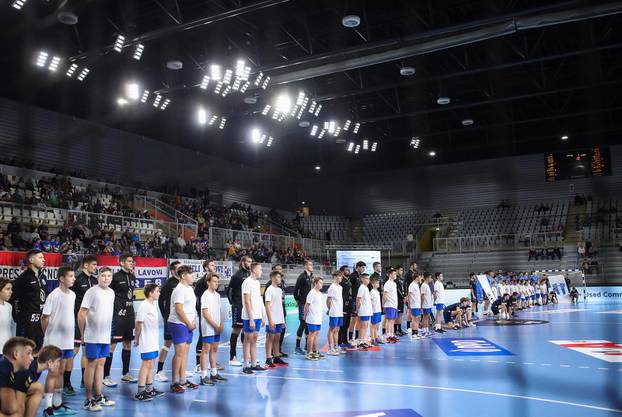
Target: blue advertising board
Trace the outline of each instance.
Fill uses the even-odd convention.
[[[441,338],[432,340],[449,356],[505,356],[514,355],[510,351],[484,338]]]

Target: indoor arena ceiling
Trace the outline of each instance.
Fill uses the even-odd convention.
[[[515,0],[387,0],[383,1],[305,0],[121,0],[99,1],[75,0],[10,0],[2,4],[2,96],[245,164],[311,176],[377,170],[621,143],[622,126],[622,2]],[[227,67],[233,71],[229,84],[223,83]],[[134,59],[140,44],[143,48],[140,59]],[[58,68],[51,61],[58,56]],[[182,69],[168,69],[181,63]]]

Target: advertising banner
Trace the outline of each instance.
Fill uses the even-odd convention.
[[[612,342],[605,340],[551,340],[550,342],[575,351],[607,362],[616,363],[622,363],[622,344]]]
[[[161,286],[166,281],[168,268],[166,258],[154,258],[134,257],[135,265],[134,275],[136,276],[135,287],[135,297],[139,300],[144,298],[143,289],[146,284],[153,283],[157,284]],[[106,266],[112,269],[114,273],[120,270],[119,261],[118,257],[114,256],[103,256],[97,256],[98,266],[100,268]]]
[[[194,259],[168,259],[168,265],[175,261],[179,261],[183,264],[191,267],[195,275],[195,280],[197,280],[204,275],[203,264],[206,260]],[[222,280],[229,280],[233,274],[233,262],[229,261],[215,261],[216,265],[216,271],[219,275]]]
[[[587,287],[585,290],[586,301],[589,303],[608,304],[622,304],[622,286],[617,287],[613,287]],[[584,289],[578,289],[582,297]]]
[[[441,338],[432,340],[449,356],[492,356],[513,355],[511,352],[500,346],[486,339],[482,338]]]
[[[487,276],[483,274],[479,275],[477,275],[477,279],[481,286],[487,298],[491,301],[495,301],[497,299],[494,295]]]
[[[567,287],[566,282],[563,275],[551,275],[547,277],[549,281],[549,288],[557,294],[558,302],[561,304],[570,304],[569,290]]]
[[[13,280],[23,272],[27,266],[27,261],[25,258],[26,252],[0,252],[0,278],[7,278]],[[63,255],[54,253],[44,253],[45,261],[45,267],[44,271],[47,279],[47,287],[48,293],[58,286],[57,277],[57,273],[59,268],[62,264]]]

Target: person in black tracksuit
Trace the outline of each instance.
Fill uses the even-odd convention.
[[[349,280],[350,271],[348,267],[344,265],[339,269],[343,274],[343,278],[340,285],[342,286],[343,312],[344,324],[339,328],[338,343],[339,345],[343,345],[348,343],[348,330],[350,323],[352,311],[352,289],[351,284]]]
[[[207,274],[216,273],[216,264],[214,260],[208,260],[203,263],[203,268],[205,273],[195,284],[194,292],[196,297],[196,308],[198,320],[197,325],[199,332],[199,338],[198,338],[195,350],[196,356],[196,363],[198,369],[200,366],[200,358],[202,349],[203,339],[201,322],[202,318],[201,307],[201,298],[208,287],[206,278]]]
[[[86,255],[82,261],[82,271],[76,277],[75,282],[71,289],[76,295],[74,311],[76,319],[75,318],[74,351],[74,357],[77,355],[82,345],[82,336],[78,326],[78,315],[84,295],[88,289],[98,284],[97,273],[97,258],[92,255]],[[65,389],[73,390],[70,380],[71,370],[73,367],[73,357],[67,361],[67,365],[65,369],[64,382]],[[86,367],[86,358],[84,350],[81,358],[82,384],[84,383],[84,371]]]
[[[285,278],[285,274],[282,265],[276,264],[272,267],[272,271],[276,271],[281,273],[283,277],[280,284],[280,287],[282,291],[282,303],[283,311],[286,315],[285,301],[286,289]],[[284,323],[283,328],[280,335],[280,350],[282,350],[283,344],[284,339],[286,331],[286,323]],[[264,288],[264,295],[266,289],[272,284],[272,280],[269,278]],[[288,354],[284,353],[285,352],[280,352],[280,357],[288,357]],[[264,305],[265,303],[265,297],[264,299]]]
[[[394,331],[396,336],[404,336],[405,334],[402,329],[402,317],[404,309],[404,296],[405,292],[404,285],[403,272],[403,268],[400,264],[394,268],[397,272],[396,284],[397,288],[398,304],[398,316],[395,324]],[[406,293],[407,295],[407,288]]]
[[[41,316],[48,293],[47,288],[47,278],[43,269],[45,265],[45,259],[42,251],[38,250],[31,250],[25,255],[28,263],[28,268],[17,277],[13,283],[13,293],[10,301],[13,307],[13,317],[16,323],[16,335],[28,338],[35,342],[35,352],[41,349],[43,343],[44,335],[41,325]]]
[[[407,305],[408,299],[408,288],[415,278],[417,269],[417,265],[416,262],[412,262],[409,269],[406,273],[404,277],[404,287],[403,291],[405,296],[404,300]],[[411,314],[409,306],[405,305],[406,313],[406,323],[407,329],[410,329],[411,323]]]
[[[365,272],[366,264],[362,261],[358,261],[355,267],[355,270],[349,276],[351,291],[350,303],[351,307],[351,316],[350,323],[348,327],[348,340],[356,339],[355,331],[358,325],[358,319],[356,305],[356,300],[358,292],[360,285],[360,276]],[[342,283],[343,286],[343,280]]]
[[[297,330],[296,341],[296,353],[300,354],[304,354],[301,348],[301,340],[303,332],[307,337],[308,333],[308,328],[305,321],[304,312],[304,307],[306,303],[306,298],[312,287],[313,271],[313,263],[309,260],[305,260],[304,265],[304,270],[298,277],[296,282],[293,296],[297,303],[299,311],[299,326]]]
[[[159,382],[165,382],[169,379],[163,374],[163,367],[167,357],[168,352],[172,344],[172,337],[169,332],[167,324],[170,313],[170,301],[172,293],[179,283],[179,278],[176,271],[182,264],[178,261],[173,261],[169,266],[169,270],[170,276],[163,285],[160,292],[160,296],[158,300],[158,305],[163,319],[164,327],[164,345],[161,349],[159,354],[156,378]]]
[[[115,293],[113,318],[112,327],[112,341],[110,347],[110,354],[105,363],[104,370],[104,385],[110,386],[110,370],[116,345],[120,340],[122,343],[122,382],[137,382],[136,378],[130,375],[129,370],[131,355],[131,343],[134,338],[135,314],[133,303],[134,291],[136,284],[136,278],[132,271],[134,270],[134,261],[132,256],[128,254],[124,254],[119,257],[121,269],[113,275],[112,281],[110,287]]]
[[[232,276],[229,284],[226,290],[227,297],[231,306],[232,314],[232,330],[230,338],[230,365],[237,366],[242,366],[241,362],[237,361],[237,357],[236,350],[238,337],[243,326],[243,322],[241,317],[243,305],[241,287],[244,280],[250,276],[250,267],[252,262],[252,258],[248,256],[243,256],[240,262],[240,266],[237,272]]]

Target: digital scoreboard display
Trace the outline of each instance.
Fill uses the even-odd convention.
[[[609,148],[594,147],[594,148],[551,153],[545,154],[545,171],[546,181],[551,182],[561,180],[592,177],[597,176],[611,176],[611,171],[610,152]]]

